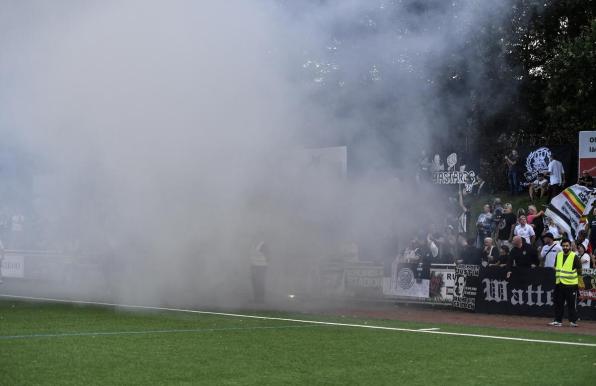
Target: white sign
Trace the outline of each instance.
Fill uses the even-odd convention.
[[[596,175],[596,131],[580,131],[579,134],[579,147],[578,174],[580,175],[586,170],[592,177]]]
[[[17,255],[5,255],[1,263],[1,276],[7,278],[24,278],[24,257]]]
[[[596,158],[596,131],[580,131],[579,134],[579,158]]]
[[[405,267],[400,267],[397,274],[390,278],[383,278],[383,295],[425,298],[429,298],[430,282],[428,279],[417,280],[411,268]]]

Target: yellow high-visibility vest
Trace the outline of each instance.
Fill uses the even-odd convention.
[[[556,284],[571,285],[578,285],[578,276],[577,271],[574,267],[575,253],[571,251],[564,262],[563,260],[564,256],[562,251],[557,254],[556,259],[555,266],[556,280]]]

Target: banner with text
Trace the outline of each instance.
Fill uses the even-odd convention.
[[[499,267],[486,267],[480,269],[480,285],[476,302],[476,308],[477,312],[522,315],[552,317],[554,311],[553,306],[555,282],[554,270],[549,268],[522,269],[513,267],[511,277],[506,279],[507,269]],[[592,320],[596,319],[596,301],[588,298],[578,304],[578,311],[581,319]]]
[[[578,175],[580,175],[583,171],[587,171],[591,176],[596,176],[596,131],[579,131],[579,150]]]
[[[474,265],[457,265],[455,268],[455,277],[453,293],[453,299],[452,304],[454,308],[472,311],[476,310],[476,299],[479,286],[479,276],[480,266]]]

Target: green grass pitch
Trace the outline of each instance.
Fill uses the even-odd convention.
[[[460,385],[592,385],[596,377],[596,347],[564,345],[502,340],[326,325],[161,311],[142,312],[104,307],[0,300],[0,385],[110,385],[114,384],[163,385],[358,385],[422,385],[437,384]],[[435,324],[431,325],[391,321],[347,319],[339,317],[270,313],[269,315],[300,319],[409,328],[437,327],[445,331],[588,343],[596,343],[596,337],[566,334],[560,330],[546,333]]]

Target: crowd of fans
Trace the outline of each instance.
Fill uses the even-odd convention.
[[[414,237],[403,252],[402,262],[420,262],[430,264],[453,264],[453,263],[526,267],[553,267],[556,254],[561,251],[560,241],[568,237],[550,218],[546,217],[543,210],[538,211],[535,205],[530,205],[526,208],[519,208],[515,212],[511,203],[501,204],[500,198],[495,198],[491,204],[485,204],[476,221],[476,237],[466,237],[466,233],[457,232],[453,225],[448,225],[443,229],[439,229],[435,223],[429,224],[427,230]],[[580,230],[571,248],[581,257],[583,268],[596,268],[596,207],[584,230]]]
[[[511,203],[504,203],[497,197],[487,200],[477,218],[471,219],[471,205],[481,195],[478,186],[468,192],[460,186],[456,198],[451,199],[452,207],[451,213],[443,224],[429,223],[426,229],[422,229],[414,236],[398,259],[404,262],[414,262],[426,264],[471,264],[510,267],[554,267],[555,257],[561,250],[560,241],[569,238],[542,209],[545,205],[538,208],[536,202],[543,200],[549,201],[563,191],[566,181],[563,164],[553,154],[546,168],[538,174],[534,181],[527,183],[520,182],[520,158],[518,153],[514,150],[504,157],[506,174],[511,197],[519,196],[525,187],[529,195],[530,204],[524,207],[514,208]],[[596,268],[596,206],[585,227],[578,234],[572,244],[572,249],[581,259],[583,268]],[[578,184],[592,188],[595,184],[588,171],[584,171],[578,179]],[[427,169],[432,169],[430,162]]]

